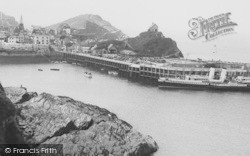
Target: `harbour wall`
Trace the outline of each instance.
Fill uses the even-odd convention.
[[[52,61],[59,61],[63,60],[62,55],[61,53],[56,52],[52,52],[40,53],[32,51],[12,51],[10,52],[0,52],[0,64],[18,64],[35,63],[48,63]]]
[[[112,59],[107,58],[99,56],[95,56],[88,54],[84,54],[61,52],[57,52],[62,54],[63,60],[68,62],[69,63],[75,63],[79,64],[83,66],[87,66],[91,68],[95,68],[99,70],[103,68],[107,70],[113,70],[117,72],[119,76],[125,77],[129,79],[134,81],[145,82],[151,84],[157,84],[159,77],[170,77],[174,78],[181,77],[185,77],[185,75],[193,75],[206,76],[209,74],[210,68],[188,68],[182,67],[162,66],[150,64],[136,64],[124,61],[123,61]],[[250,75],[249,71],[241,69],[227,69],[227,76],[232,76],[234,77],[239,76],[248,76]],[[219,74],[220,73],[222,69],[217,68],[215,72]]]

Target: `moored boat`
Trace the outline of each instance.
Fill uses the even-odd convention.
[[[211,83],[209,88],[207,88],[213,90],[228,91],[250,91],[250,86],[249,84],[245,84],[234,82],[236,83],[229,82],[227,83]]]
[[[246,84],[250,84],[250,77],[238,76],[236,79],[237,82],[239,83]]]
[[[175,78],[159,78],[158,81],[158,87],[161,88],[172,88],[191,89],[210,90],[230,91],[250,91],[250,83],[243,83],[244,81],[238,82],[237,81],[235,82],[226,80],[226,75],[227,71],[224,69],[222,69],[220,77],[220,79],[214,79],[214,75],[215,71],[212,67],[210,70],[209,77],[208,75],[207,79],[204,77],[197,77],[195,78],[191,76],[185,76],[185,79]],[[247,81],[245,81],[245,82],[249,82]]]
[[[108,71],[108,74],[111,75],[117,76],[118,74],[118,72],[114,71]]]
[[[169,78],[160,78],[158,81],[158,87],[161,88],[166,88],[179,89],[177,88],[188,89],[203,90],[208,88],[209,84],[208,82],[200,80],[183,79]]]
[[[56,68],[52,68],[49,70],[55,71],[59,71],[61,69]]]
[[[88,78],[92,78],[92,74],[88,72],[86,72],[85,71],[84,76]]]
[[[44,71],[42,69],[38,69],[38,71]]]

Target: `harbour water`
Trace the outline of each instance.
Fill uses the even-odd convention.
[[[19,64],[17,65],[0,65],[0,80],[3,86],[23,86],[28,88],[28,91],[47,92],[56,95],[68,96],[78,100],[105,108],[116,114],[120,118],[131,124],[136,129],[144,134],[151,135],[159,145],[160,149],[154,156],[199,156],[250,156],[250,93],[232,92],[191,91],[185,90],[161,90],[157,88],[143,84],[132,82],[126,79],[115,77],[101,71],[95,71],[79,66],[67,64]],[[91,72],[94,78],[90,79],[83,75],[85,71]],[[51,71],[50,68],[59,68],[61,71]],[[43,71],[38,71],[38,69],[43,69]]]

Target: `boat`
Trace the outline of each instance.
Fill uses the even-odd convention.
[[[229,82],[225,83],[211,83],[209,89],[211,90],[226,91],[250,91],[250,85],[248,84],[244,84],[236,82]]]
[[[102,68],[101,67],[101,71],[104,71],[106,69]]]
[[[38,71],[44,71],[42,69],[38,69]]]
[[[158,87],[161,88],[169,88],[176,89],[180,88],[185,89],[193,89],[197,90],[196,89],[200,90],[207,89],[209,85],[209,82],[204,81],[200,80],[187,79],[173,78],[159,78],[158,83]]]
[[[56,68],[52,68],[49,70],[55,71],[59,71],[61,69]]]
[[[236,79],[237,82],[239,83],[246,84],[250,84],[250,77],[238,76]]]
[[[88,78],[92,78],[92,74],[88,72],[86,72],[85,71],[84,76]]]
[[[111,75],[117,76],[118,74],[118,72],[114,71],[108,71],[108,74]]]
[[[76,65],[81,66],[81,64],[80,63],[76,63]]]
[[[226,77],[227,72],[226,69],[222,69],[220,77],[220,79],[214,79],[215,68],[211,68],[208,77],[197,77],[195,78],[191,76],[185,76],[185,79],[177,78],[168,78],[162,77],[158,79],[158,87],[161,88],[173,88],[190,89],[209,90],[229,91],[250,91],[250,82],[249,84],[235,81],[235,82],[227,80]]]

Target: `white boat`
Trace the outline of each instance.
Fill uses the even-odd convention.
[[[188,76],[185,77],[185,79],[175,78],[168,78],[162,77],[158,79],[158,87],[161,88],[173,88],[192,89],[203,89],[225,91],[250,91],[250,83],[245,83],[250,81],[247,81],[247,79],[241,79],[241,82],[233,82],[226,80],[226,75],[227,71],[224,69],[222,69],[221,75],[219,80],[214,79],[214,74],[215,70],[212,68],[210,71],[210,75],[208,76],[208,80],[204,77],[195,77],[195,78]]]
[[[84,76],[88,78],[92,78],[92,74],[88,72],[86,72],[85,71]]]
[[[111,75],[117,76],[118,74],[118,72],[114,71],[108,71],[108,74]]]
[[[201,80],[196,80],[188,78],[184,79],[172,78],[165,78],[161,77],[160,79],[159,77],[158,83],[158,87],[161,88],[181,88],[186,89],[184,88],[191,89],[205,89],[209,86],[209,82],[208,82]]]
[[[239,83],[246,84],[250,84],[250,77],[238,76],[236,79],[237,82]]]

